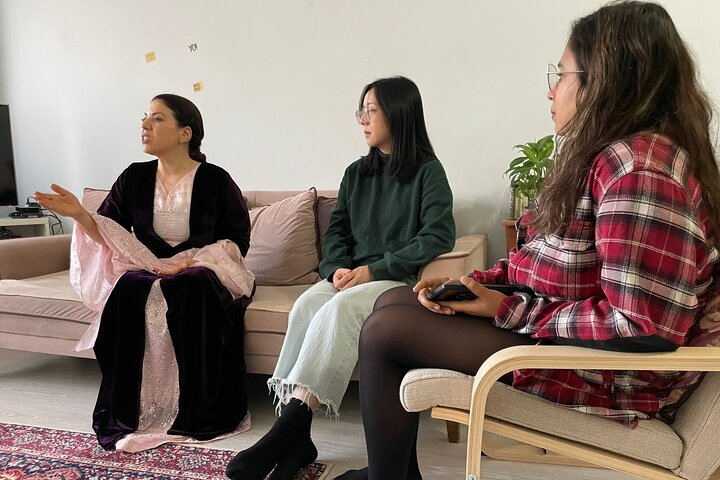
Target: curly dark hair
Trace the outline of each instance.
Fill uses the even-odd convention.
[[[574,55],[579,71],[576,113],[559,134],[561,138],[553,168],[545,180],[534,222],[539,231],[546,233],[562,233],[570,223],[593,161],[600,152],[611,144],[644,132],[653,132],[666,136],[686,151],[690,168],[702,187],[702,195],[710,216],[713,232],[717,234],[720,221],[720,176],[710,133],[713,111],[712,103],[700,84],[694,59],[666,10],[657,4],[637,1],[624,1],[612,3],[576,21],[572,27],[567,47]]]

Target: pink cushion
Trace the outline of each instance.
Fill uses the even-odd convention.
[[[331,215],[337,202],[337,198],[333,197],[318,196],[317,200],[316,209],[318,233],[318,238],[322,239],[327,231],[330,221]]]
[[[85,209],[92,213],[96,213],[98,209],[108,194],[110,190],[102,189],[98,189],[86,187],[83,191],[83,196],[81,202]]]
[[[317,238],[315,215],[316,190],[313,188],[269,205],[250,209],[250,217],[252,226],[249,251],[245,259],[247,264],[255,275],[257,285],[296,285],[313,283],[320,278],[316,270],[318,263]]]

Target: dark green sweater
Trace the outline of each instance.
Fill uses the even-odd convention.
[[[438,159],[428,159],[422,163],[416,175],[409,183],[403,184],[385,175],[360,176],[361,159],[351,164],[346,170],[339,189],[337,203],[331,217],[328,229],[323,239],[323,258],[319,267],[321,275],[329,280],[337,269],[368,265],[374,280],[408,280],[415,279],[420,268],[438,255],[452,250],[455,238],[455,226],[452,209],[453,197],[444,169]]]

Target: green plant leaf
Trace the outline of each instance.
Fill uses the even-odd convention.
[[[534,142],[528,142],[524,144],[515,145],[513,149],[518,151],[521,155],[513,159],[509,164],[507,169],[504,173],[509,179],[516,194],[526,197],[530,199],[534,199],[542,185],[543,180],[547,173],[553,162],[552,154],[554,149],[554,135],[548,135]]]

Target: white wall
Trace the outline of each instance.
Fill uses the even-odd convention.
[[[504,235],[498,222],[509,214],[509,188],[503,172],[513,155],[512,146],[552,133],[545,75],[546,64],[560,58],[571,20],[605,3],[597,0],[513,0],[501,3],[472,0],[344,0],[190,1],[0,0],[0,103],[10,103],[16,166],[21,199],[55,181],[80,194],[82,186],[108,187],[129,162],[150,159],[141,152],[139,121],[152,95],[169,91],[192,98],[205,116],[206,136],[203,145],[209,159],[230,171],[242,189],[337,188],[345,166],[366,152],[363,136],[353,117],[362,86],[379,77],[401,74],[412,78],[422,90],[431,140],[446,168],[455,196],[455,213],[459,233],[489,233],[491,261],[504,255]],[[715,29],[720,21],[720,3],[716,0],[669,0],[663,1],[698,57],[706,87],[717,100],[720,81],[720,41]],[[155,51],[157,61],[145,63],[145,53]],[[204,91],[194,94],[192,84],[201,81]],[[194,54],[187,46],[197,43]]]

